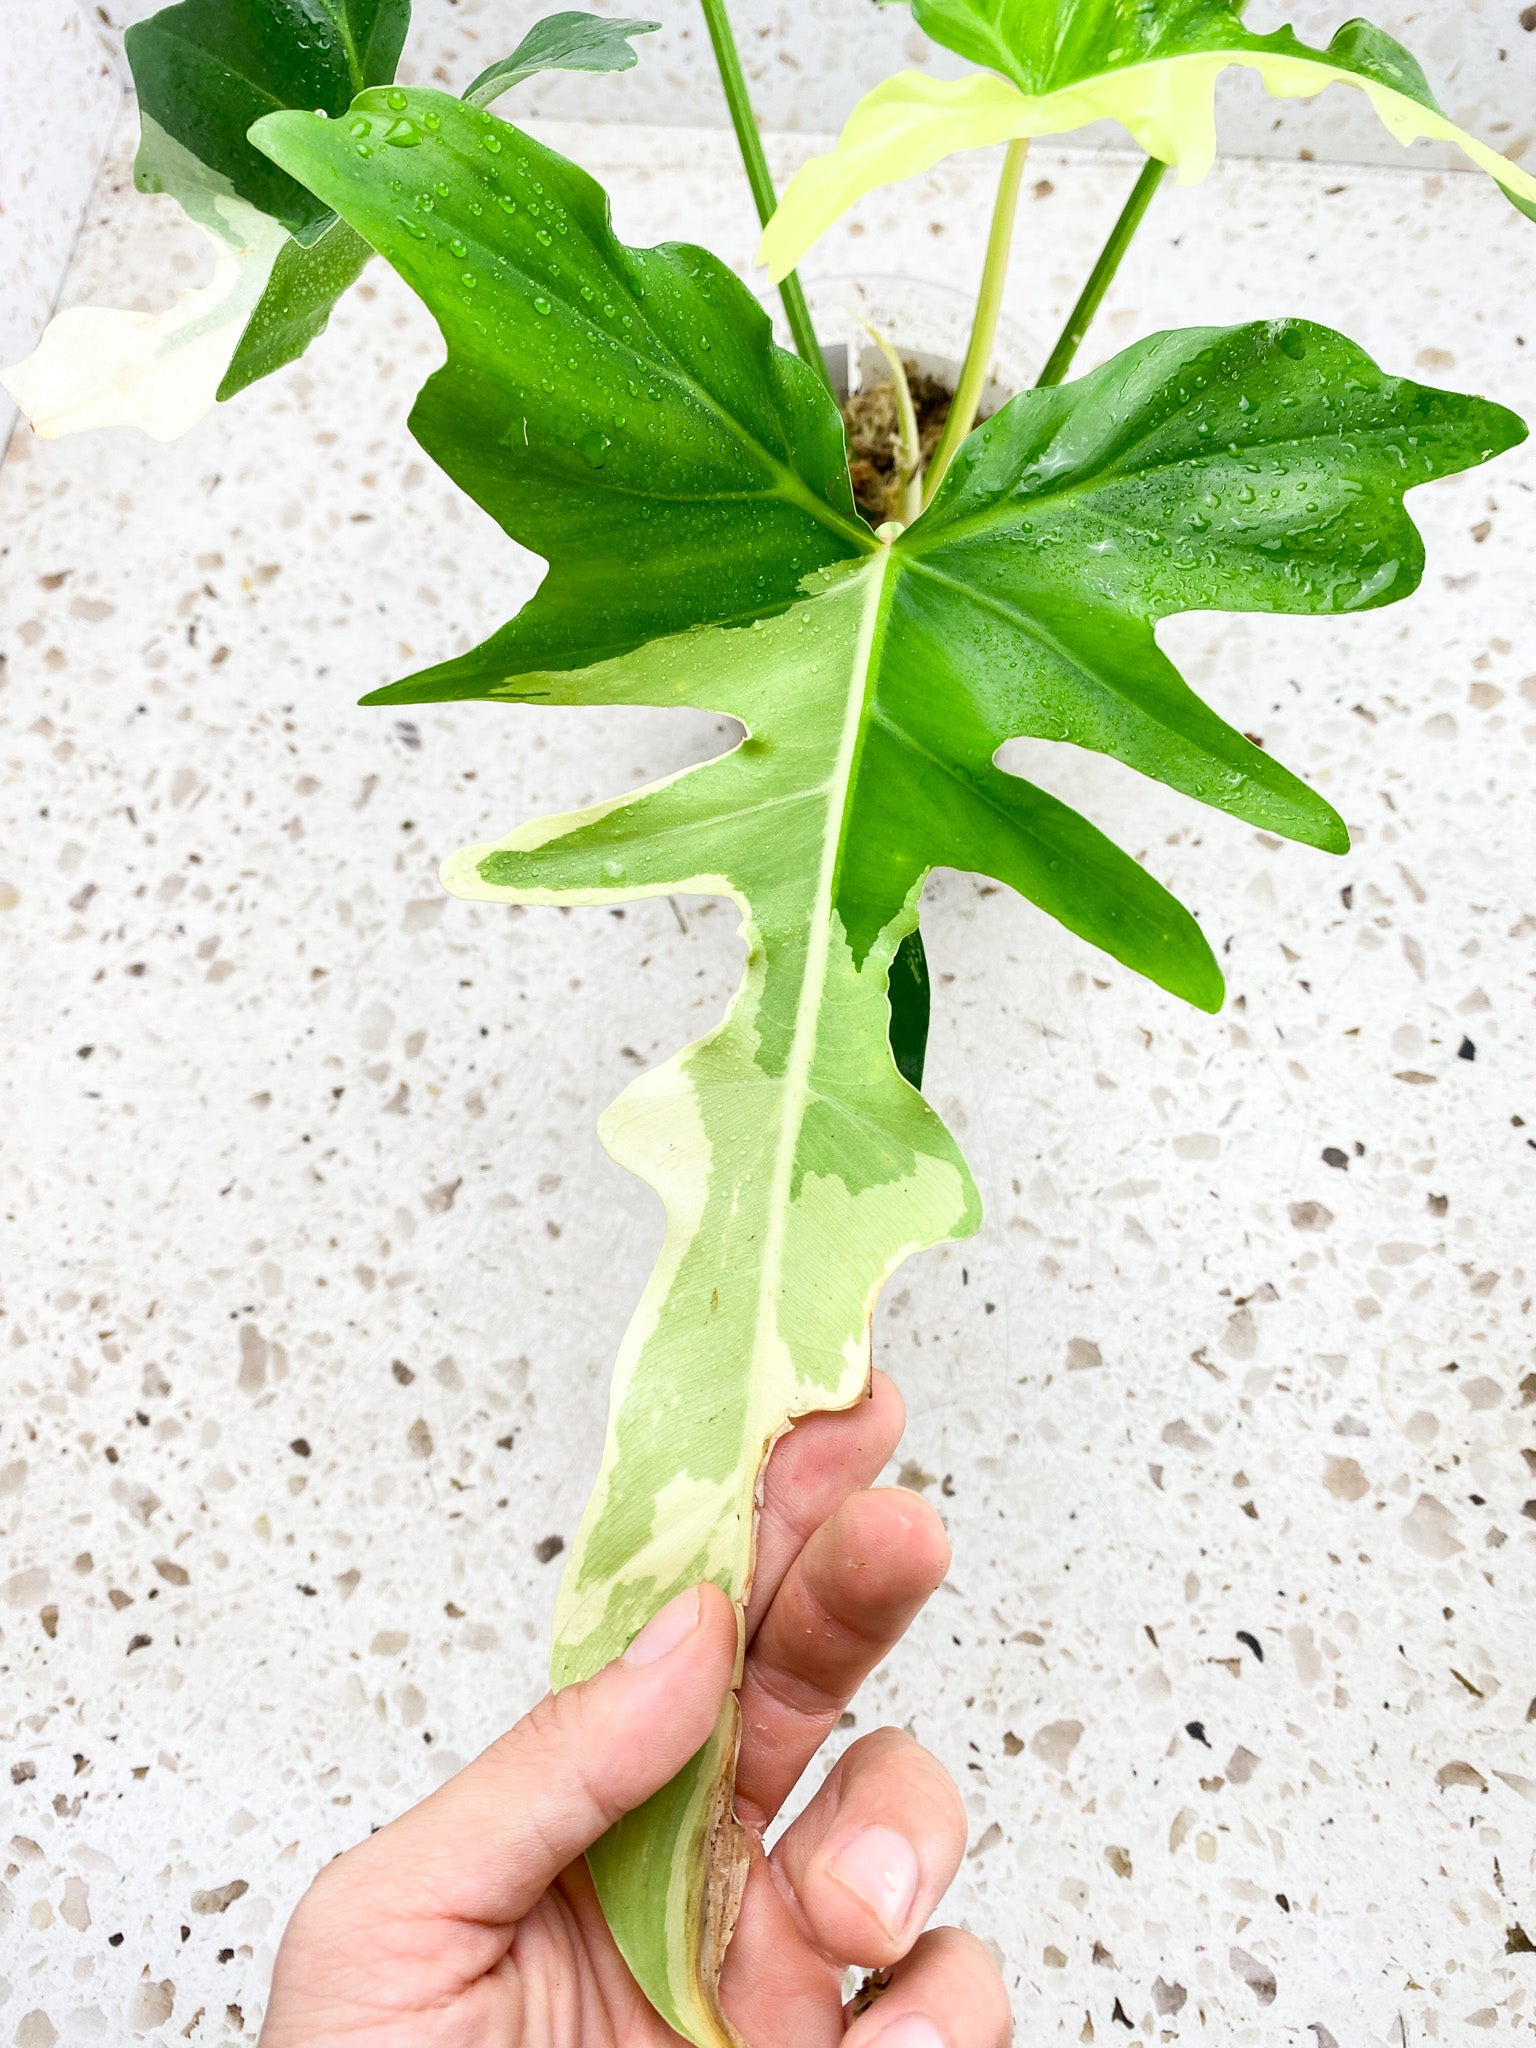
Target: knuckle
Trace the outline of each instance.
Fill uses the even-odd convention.
[[[952,1785],[948,1772],[939,1760],[905,1729],[888,1724],[861,1737],[844,1752],[841,1766],[851,1778],[879,1772],[882,1777],[895,1770],[916,1784],[925,1784],[930,1779]]]
[[[877,1780],[881,1783],[880,1804],[890,1805],[896,1795],[914,1820],[924,1815],[928,1829],[951,1846],[963,1846],[969,1825],[961,1792],[944,1764],[904,1729],[888,1725],[861,1738],[846,1751],[837,1767],[847,1788],[868,1787]]]
[[[375,1888],[376,1872],[370,1872],[366,1841],[334,1858],[317,1872],[295,1908],[290,1924],[290,1936],[300,1943],[318,1938],[335,1939],[366,1917],[368,1896]]]
[[[887,1724],[860,1737],[844,1751],[841,1767],[849,1774],[883,1762],[888,1758],[909,1751],[925,1754],[915,1739],[903,1729],[892,1724]]]
[[[503,1756],[509,1772],[524,1788],[545,1787],[558,1781],[568,1805],[588,1808],[605,1829],[623,1808],[604,1792],[591,1767],[602,1755],[602,1744],[594,1743],[585,1685],[576,1684],[545,1695],[518,1726],[497,1740],[489,1754]]]
[[[590,1727],[585,1685],[577,1684],[545,1694],[515,1726],[498,1737],[485,1754],[492,1765],[522,1778],[542,1776],[558,1762],[564,1768],[579,1765],[589,1752]]]
[[[809,1595],[846,1638],[861,1645],[878,1644],[882,1651],[945,1577],[951,1557],[943,1522],[931,1504],[900,1488],[878,1488],[851,1495],[819,1533],[807,1576]]]

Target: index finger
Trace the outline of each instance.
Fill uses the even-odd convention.
[[[904,1402],[893,1382],[879,1370],[872,1370],[868,1395],[847,1410],[804,1416],[775,1447],[768,1464],[758,1528],[755,1565],[746,1612],[746,1633],[750,1641],[791,1565],[817,1529],[827,1522],[850,1495],[864,1489],[878,1476],[899,1443],[905,1420]]]

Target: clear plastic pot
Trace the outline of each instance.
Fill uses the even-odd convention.
[[[953,390],[963,360],[974,313],[974,297],[953,287],[926,280],[897,276],[848,274],[803,280],[808,304],[838,398],[890,381],[890,370],[867,329],[874,327],[906,362]],[[1045,357],[1046,346],[1022,325],[1004,317],[999,323],[978,417],[986,419],[1019,390],[1027,388]],[[793,346],[776,291],[766,300],[774,319],[776,338],[786,347]]]

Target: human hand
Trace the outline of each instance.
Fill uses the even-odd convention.
[[[582,1853],[610,1824],[665,1784],[709,1736],[732,1678],[738,1637],[730,1600],[709,1584],[679,1596],[641,1632],[624,1656],[591,1679],[550,1697],[427,1800],[326,1867],[298,1905],[281,1944],[260,2048],[676,2048],[680,2038],[649,2008],[612,1943]],[[954,1875],[965,1845],[965,1812],[941,1764],[904,1733],[888,1727],[854,1742],[768,1857],[757,1851],[719,1989],[723,2010],[751,2048],[1000,2048],[1012,2035],[1008,2001],[997,1969],[979,1941],[952,1928],[920,1932]],[[911,1491],[865,1490],[899,1441],[904,1413],[894,1385],[877,1372],[869,1399],[848,1412],[805,1419],[777,1447],[769,1464],[747,1635],[736,1811],[758,1841],[864,1678],[900,1638],[947,1568],[948,1546],[936,1511]],[[841,2003],[847,1967],[890,1972],[889,1986],[861,2013]]]

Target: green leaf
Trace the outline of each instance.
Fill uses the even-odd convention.
[[[329,225],[330,210],[249,143],[248,132],[255,120],[284,108],[303,108],[340,116],[360,90],[392,80],[410,18],[409,0],[182,0],[126,31],[125,40],[141,111],[245,200],[303,241],[311,240]]]
[[[374,703],[491,696],[507,675],[535,667],[586,665],[694,623],[750,620],[795,601],[809,573],[878,545],[854,508],[839,416],[815,372],[772,344],[769,317],[723,263],[696,247],[631,250],[614,238],[602,188],[571,164],[489,114],[437,93],[365,94],[345,124],[292,113],[261,122],[255,137],[385,255],[434,311],[448,345],[448,364],[425,385],[411,416],[412,431],[445,470],[515,538],[553,564],[534,601],[481,647],[375,695]]]
[[[952,81],[904,71],[875,88],[854,109],[833,152],[807,162],[792,180],[763,238],[759,256],[776,280],[789,272],[824,231],[866,192],[918,174],[956,151],[1023,138],[1060,134],[1106,117],[1121,123],[1150,155],[1177,167],[1180,183],[1196,183],[1208,173],[1215,153],[1214,91],[1220,74],[1232,64],[1254,71],[1275,97],[1310,97],[1336,82],[1362,89],[1386,127],[1405,146],[1421,136],[1452,143],[1499,184],[1519,211],[1536,219],[1536,179],[1452,122],[1436,101],[1416,60],[1400,44],[1362,20],[1345,24],[1324,51],[1303,44],[1289,26],[1261,36],[1245,29],[1234,0],[984,0],[913,0],[914,17],[935,41],[991,69]]]
[[[184,0],[126,31],[142,120],[134,180],[141,191],[171,195],[212,244],[214,267],[209,285],[182,293],[159,315],[80,307],[55,318],[32,355],[0,377],[42,439],[92,427],[134,426],[163,441],[187,432],[211,407],[303,353],[373,252],[350,227],[246,140],[251,122],[276,108],[299,107],[343,114],[359,87],[391,79],[409,20],[409,0]]]
[[[601,1123],[610,1152],[663,1196],[668,1237],[619,1356],[602,1468],[561,1590],[552,1670],[563,1684],[611,1659],[673,1592],[707,1575],[743,1601],[750,1577],[756,1490],[766,1452],[794,1414],[853,1403],[866,1385],[871,1309],[885,1278],[908,1253],[975,1228],[978,1200],[957,1146],[892,1057],[890,979],[929,871],[938,864],[992,875],[1131,967],[1207,1010],[1220,1003],[1222,977],[1197,923],[1133,860],[1047,791],[994,765],[1004,741],[1025,734],[1097,750],[1250,823],[1337,851],[1346,835],[1332,807],[1205,707],[1156,644],[1159,621],[1198,608],[1330,615],[1389,603],[1417,584],[1423,551],[1402,494],[1514,444],[1525,430],[1502,408],[1391,377],[1339,335],[1299,322],[1155,335],[1077,383],[1018,396],[966,441],[926,515],[888,545],[849,520],[834,408],[802,365],[771,346],[762,313],[725,269],[697,249],[631,250],[616,241],[592,181],[512,128],[437,94],[411,93],[404,112],[366,94],[343,125],[289,114],[261,124],[257,139],[394,261],[441,322],[449,354],[412,416],[422,444],[551,569],[520,617],[477,653],[412,680],[392,701],[473,695],[548,706],[687,705],[740,721],[743,736],[726,754],[653,785],[463,851],[443,871],[455,894],[520,904],[615,904],[657,894],[723,894],[741,911],[745,978],[724,1022],[628,1088]],[[606,1836],[590,1859],[611,1926],[642,1987],[673,2027],[708,2048],[730,2041],[713,1990],[748,1852],[730,1815],[737,1709],[730,1703],[708,1747],[668,1789]],[[355,154],[354,131],[405,119],[421,137],[405,156]]]
[[[920,927],[915,927],[900,943],[892,963],[889,980],[890,1019],[889,1036],[893,1060],[902,1077],[914,1088],[921,1088],[931,1019],[931,987],[927,959]]]
[[[348,224],[334,219],[319,240],[308,247],[290,238],[282,242],[263,293],[245,326],[215,395],[222,402],[300,356],[326,326],[334,305],[355,280],[375,252]]]
[[[618,72],[634,68],[638,60],[631,41],[634,36],[654,32],[662,25],[658,22],[606,18],[578,11],[563,11],[544,18],[530,30],[511,54],[481,72],[461,95],[467,105],[485,107],[525,79],[549,69],[591,72]]]

